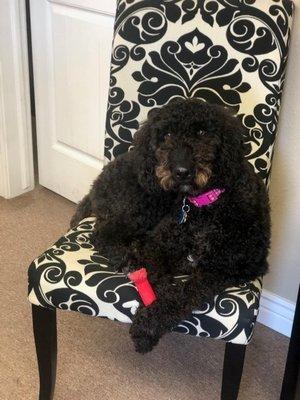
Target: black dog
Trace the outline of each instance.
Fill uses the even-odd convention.
[[[139,308],[131,326],[130,332],[137,351],[142,352],[150,351],[160,338],[206,300],[228,287],[249,281],[265,274],[268,268],[266,259],[268,252],[270,237],[269,203],[265,185],[244,157],[243,138],[243,128],[238,120],[221,107],[207,104],[196,99],[183,100],[178,98],[160,109],[154,109],[135,135],[133,150],[119,157],[107,165],[94,183],[90,192],[81,202],[71,223],[72,227],[83,218],[92,214],[96,216],[96,230],[92,239],[96,249],[111,259],[117,269],[127,272],[145,265],[158,298],[151,306]],[[195,207],[188,197],[209,192],[219,188],[215,201],[203,207]],[[174,275],[190,274],[189,280],[174,285]]]

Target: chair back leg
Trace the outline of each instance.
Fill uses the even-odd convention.
[[[40,384],[39,400],[52,400],[54,392],[56,374],[57,352],[57,339],[56,316],[56,310],[54,310],[32,305],[33,326],[35,342],[38,364]]]
[[[237,400],[238,396],[241,378],[243,369],[246,346],[230,343],[226,343],[224,359],[223,370],[223,375],[221,396],[221,400]]]
[[[300,400],[300,286],[299,289],[295,312],[293,325],[291,335],[284,376],[283,380],[281,393],[280,400]]]

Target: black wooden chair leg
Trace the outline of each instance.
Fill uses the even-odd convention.
[[[39,400],[52,400],[54,392],[56,373],[57,351],[57,339],[56,316],[56,310],[52,310],[34,305],[32,305],[33,326],[35,342],[38,364],[40,384]]]
[[[299,289],[295,312],[294,320],[291,335],[284,376],[281,393],[280,400],[300,400],[300,286]]]
[[[230,343],[226,343],[223,368],[223,376],[222,385],[221,400],[237,400],[238,396],[239,388],[242,375],[246,346]]]

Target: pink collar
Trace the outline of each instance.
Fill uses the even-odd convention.
[[[213,189],[194,197],[192,196],[187,197],[190,202],[195,206],[200,208],[201,207],[208,205],[215,202],[225,190],[226,189]]]
[[[226,189],[213,189],[197,196],[188,196],[187,199],[195,206],[199,208],[205,206],[209,205],[215,202],[225,190]],[[185,198],[184,196],[182,205],[178,218],[178,223],[181,224],[185,223],[187,219],[188,214],[190,210],[190,206],[186,203],[186,196]]]

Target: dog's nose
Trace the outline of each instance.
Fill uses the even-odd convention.
[[[187,179],[191,177],[191,173],[187,168],[183,167],[177,167],[175,170],[175,174],[176,178],[180,180]]]

